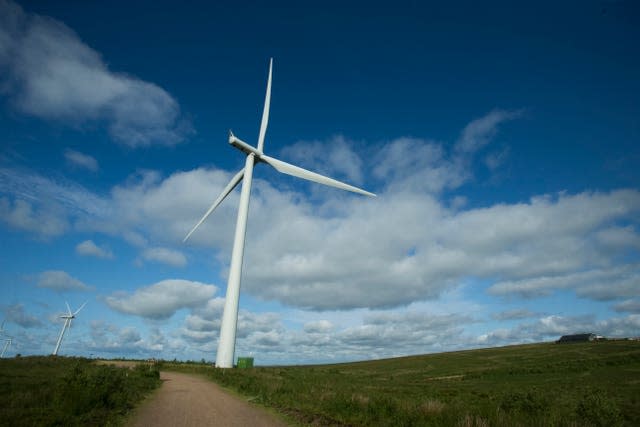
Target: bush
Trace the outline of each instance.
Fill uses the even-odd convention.
[[[0,366],[0,399],[3,403],[0,426],[96,426],[117,424],[128,411],[149,392],[160,385],[158,368],[146,365],[131,370],[112,366],[98,365],[87,359],[59,357],[24,357],[19,359],[3,360]]]
[[[549,400],[546,395],[534,389],[524,392],[514,392],[506,394],[503,397],[499,408],[508,413],[518,412],[519,413],[532,416],[537,416],[542,414],[549,407]]]
[[[623,421],[621,413],[615,401],[607,396],[603,391],[592,391],[584,396],[577,405],[576,412],[579,417],[587,423],[600,427],[613,427],[622,425]]]

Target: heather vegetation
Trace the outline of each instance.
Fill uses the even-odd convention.
[[[19,357],[11,359],[0,359],[0,399],[2,410],[0,420],[0,425],[13,426],[101,426],[122,424],[128,411],[160,384],[158,367],[141,364],[131,369],[96,364],[91,359],[47,356],[45,357]]]
[[[206,365],[165,363],[164,368],[204,374],[220,384],[241,394],[253,401],[276,409],[300,425],[398,426],[636,426],[640,417],[640,343],[631,341],[607,341],[588,343],[562,344],[550,343],[456,352],[336,365],[256,368],[250,369],[218,370]]]

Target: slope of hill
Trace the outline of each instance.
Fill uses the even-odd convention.
[[[225,370],[182,365],[166,367],[201,372],[219,383],[265,405],[287,414],[298,423],[316,425],[461,426],[563,426],[590,425],[597,426],[636,425],[640,419],[640,341],[605,341],[601,342],[566,344],[548,343],[466,351],[334,365],[283,367]]]

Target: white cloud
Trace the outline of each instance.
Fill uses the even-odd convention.
[[[637,332],[640,327],[640,315],[634,314],[625,317],[613,318],[598,320],[592,315],[577,315],[571,316],[549,315],[541,317],[531,322],[520,324],[511,329],[499,329],[476,337],[476,343],[480,345],[501,345],[532,342],[555,341],[563,335],[582,333],[593,333],[607,337],[632,337],[637,336]]]
[[[181,252],[167,248],[161,247],[155,247],[143,250],[142,256],[145,260],[157,262],[167,264],[176,267],[184,267],[187,263],[186,257]]]
[[[264,182],[256,168],[248,228],[243,277],[243,290],[259,298],[276,301],[286,305],[315,310],[396,307],[436,298],[463,283],[488,283],[491,295],[532,297],[566,289],[588,299],[605,300],[637,297],[639,266],[632,261],[637,253],[640,192],[632,189],[601,192],[562,193],[536,196],[518,203],[501,203],[479,208],[452,201],[446,190],[460,187],[468,178],[441,143],[405,138],[389,142],[372,155],[375,176],[386,183],[376,200],[334,190],[311,197],[292,189],[280,190],[277,183]],[[108,196],[99,197],[78,186],[57,182],[9,169],[0,174],[0,189],[17,199],[50,201],[76,229],[119,235],[138,243],[149,259],[163,259],[177,266],[187,262],[183,254],[172,249],[152,256],[154,248],[169,248],[179,243],[227,183],[231,174],[221,170],[200,168],[163,177],[155,171],[143,171],[112,190]],[[238,199],[237,190],[216,211],[189,241],[194,251],[212,251],[219,265],[228,266]],[[491,125],[475,126],[479,129],[462,132],[470,140],[491,134]],[[486,119],[495,125],[502,116]]]
[[[216,286],[194,281],[172,279],[161,281],[152,285],[137,289],[133,294],[117,293],[103,299],[109,307],[119,312],[151,319],[166,319],[174,315],[176,311],[185,308],[193,308],[205,305],[217,290]]]
[[[50,270],[37,274],[37,287],[52,289],[58,291],[88,291],[94,289],[77,279],[73,277],[64,271],[56,270]]]
[[[98,52],[85,44],[71,28],[56,20],[26,13],[15,3],[7,1],[0,3],[0,67],[8,73],[4,83],[5,89],[18,110],[37,117],[75,124],[90,120],[101,120],[107,123],[111,136],[117,141],[133,147],[155,144],[173,145],[182,141],[191,130],[190,125],[181,118],[179,105],[173,97],[157,85],[143,81],[129,75],[110,71]]]
[[[388,187],[387,192],[392,193],[421,193],[425,192],[434,193],[439,193],[445,190],[459,187],[467,178],[467,173],[458,161],[449,157],[440,143],[416,138],[410,138],[402,137],[394,140],[383,146],[374,157],[373,176],[382,182]]]
[[[33,205],[25,200],[17,199],[13,201],[0,196],[0,219],[13,228],[34,233],[44,238],[62,235],[69,227],[65,214],[59,211],[45,212],[34,211]]]
[[[629,264],[622,266],[614,267],[547,276],[542,276],[513,281],[497,282],[488,289],[490,293],[500,295],[516,293],[524,297],[530,297],[548,295],[557,290],[571,288],[576,290],[577,294],[598,300],[607,300],[632,296],[640,296],[640,273],[636,264]]]
[[[462,154],[470,154],[475,152],[487,145],[495,136],[498,131],[498,126],[502,123],[520,117],[523,111],[510,111],[497,109],[480,118],[472,121],[462,130],[460,138],[456,144],[456,151]]]
[[[106,248],[102,248],[98,246],[91,240],[86,240],[76,245],[76,253],[83,256],[93,256],[98,258],[111,259],[114,257],[112,252]]]
[[[611,251],[611,238],[603,239],[601,232],[617,222],[634,222],[640,207],[640,193],[634,190],[535,197],[526,203],[500,204],[485,208],[449,209],[434,197],[417,191],[385,192],[376,200],[340,194],[309,204],[299,193],[279,191],[257,177],[251,207],[243,283],[245,291],[294,306],[321,309],[364,307],[391,307],[436,297],[468,277],[495,279],[492,294],[544,295],[557,287],[574,289],[585,297],[602,299],[633,296],[639,268],[617,257],[620,250],[635,250],[635,229],[626,227],[627,239],[617,239],[617,251]],[[147,173],[112,191],[111,198],[97,201],[110,207],[90,216],[85,203],[95,204],[95,196],[66,186],[42,185],[47,190],[60,190],[61,207],[78,202],[78,206],[68,210],[77,218],[75,227],[124,235],[134,231],[144,238],[179,243],[228,180],[229,174],[215,170],[196,169],[192,171],[176,173],[163,180],[157,174]],[[192,244],[213,247],[222,265],[228,262],[238,197],[234,193],[193,237]],[[598,290],[596,277],[616,279],[617,285]],[[165,258],[180,266],[184,255],[168,253]],[[593,287],[576,284],[591,270]]]
[[[435,297],[469,277],[499,280],[491,289],[494,294],[505,294],[522,289],[509,285],[523,280],[532,288],[531,295],[553,290],[560,282],[555,280],[546,288],[541,284],[548,277],[576,276],[564,286],[578,290],[586,297],[602,299],[626,296],[632,293],[637,279],[638,265],[619,263],[607,248],[595,243],[594,234],[614,221],[633,221],[640,209],[640,193],[628,189],[609,193],[587,193],[534,198],[528,203],[452,212],[427,195],[382,193],[377,200],[351,199],[342,203],[347,213],[344,217],[319,218],[308,211],[306,206],[278,200],[279,206],[290,206],[283,210],[263,208],[259,202],[252,206],[255,217],[260,217],[262,224],[250,223],[249,228],[252,237],[247,246],[244,288],[257,295],[296,306],[317,309],[396,306]],[[587,286],[577,286],[585,271],[601,272],[593,275],[618,280],[610,285],[608,295]]]
[[[510,150],[507,148],[503,149],[503,150],[487,154],[484,159],[484,163],[490,171],[494,171],[497,169],[503,164],[505,163],[509,155]]]
[[[320,320],[306,323],[304,326],[304,331],[308,333],[326,333],[332,330],[334,326],[330,321],[322,319],[324,320]]]
[[[86,221],[89,217],[94,225],[92,229],[104,230],[104,219],[114,215],[110,201],[89,191],[76,183],[61,179],[55,180],[21,169],[0,168],[0,192],[5,194],[9,197],[0,197],[0,218],[12,228],[28,231],[35,234],[39,237],[49,238],[61,235],[72,228],[70,220]]]
[[[78,167],[86,169],[90,171],[95,172],[99,170],[99,168],[97,160],[91,156],[87,155],[71,149],[67,149],[64,154],[65,158],[69,164]]]
[[[16,324],[24,328],[32,328],[41,326],[42,322],[36,317],[32,315],[27,313],[23,304],[12,304],[14,305],[4,306],[2,309],[4,316],[5,320]]]
[[[493,314],[492,317],[497,320],[512,320],[530,318],[535,316],[536,314],[526,309],[512,309],[514,310],[509,310]]]
[[[299,141],[283,149],[281,153],[282,158],[289,159],[294,164],[311,170],[315,172],[341,180],[345,180],[354,185],[360,185],[363,181],[362,160],[354,151],[354,143],[345,139],[342,135],[332,137],[329,141]]]
[[[122,327],[100,320],[95,320],[90,322],[90,340],[86,345],[89,350],[96,353],[114,355],[121,358],[123,354],[134,355],[141,358],[145,357],[156,356],[159,351],[168,350],[167,339],[158,328],[152,328],[148,333],[145,339],[138,328],[130,326]]]
[[[614,309],[619,312],[624,312],[639,313],[640,315],[640,300],[625,300],[615,305]]]
[[[271,330],[264,330],[248,336],[245,340],[239,340],[238,345],[241,351],[253,350],[262,359],[277,361],[287,357],[293,363],[324,361],[363,360],[411,354],[421,354],[429,352],[458,349],[465,341],[464,327],[475,321],[468,316],[456,314],[429,314],[411,309],[401,309],[389,311],[370,311],[358,318],[356,324],[339,326],[325,320],[308,322],[302,331],[284,330],[277,321]]]

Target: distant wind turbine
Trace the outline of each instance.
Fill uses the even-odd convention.
[[[11,345],[12,341],[13,338],[7,335],[4,328],[5,321],[3,320],[2,324],[0,326],[0,335],[4,336],[3,340],[5,341],[2,351],[0,354],[0,358],[3,358],[6,351],[9,347]]]
[[[3,358],[6,351],[8,349],[12,342],[12,337],[6,335],[5,334],[6,338],[4,338],[5,343],[3,347],[2,351],[0,354],[0,358]]]
[[[201,219],[185,237],[185,242],[192,234],[239,183],[243,180],[239,204],[234,241],[223,315],[221,325],[218,349],[216,359],[216,366],[222,368],[233,368],[237,322],[241,273],[246,231],[252,176],[254,165],[258,163],[266,163],[282,173],[345,190],[369,196],[375,197],[375,194],[322,175],[315,173],[268,156],[263,153],[263,149],[269,115],[271,93],[272,71],[273,59],[270,59],[269,70],[265,100],[258,141],[256,148],[239,139],[230,130],[229,135],[229,143],[246,154],[245,167],[234,176]]]
[[[68,312],[69,313],[59,316],[65,320],[61,331],[55,348],[52,354],[57,355],[60,346],[64,335],[67,329],[71,327],[71,322],[82,309],[86,304],[86,302],[81,305],[73,314],[67,302],[65,302]]]

